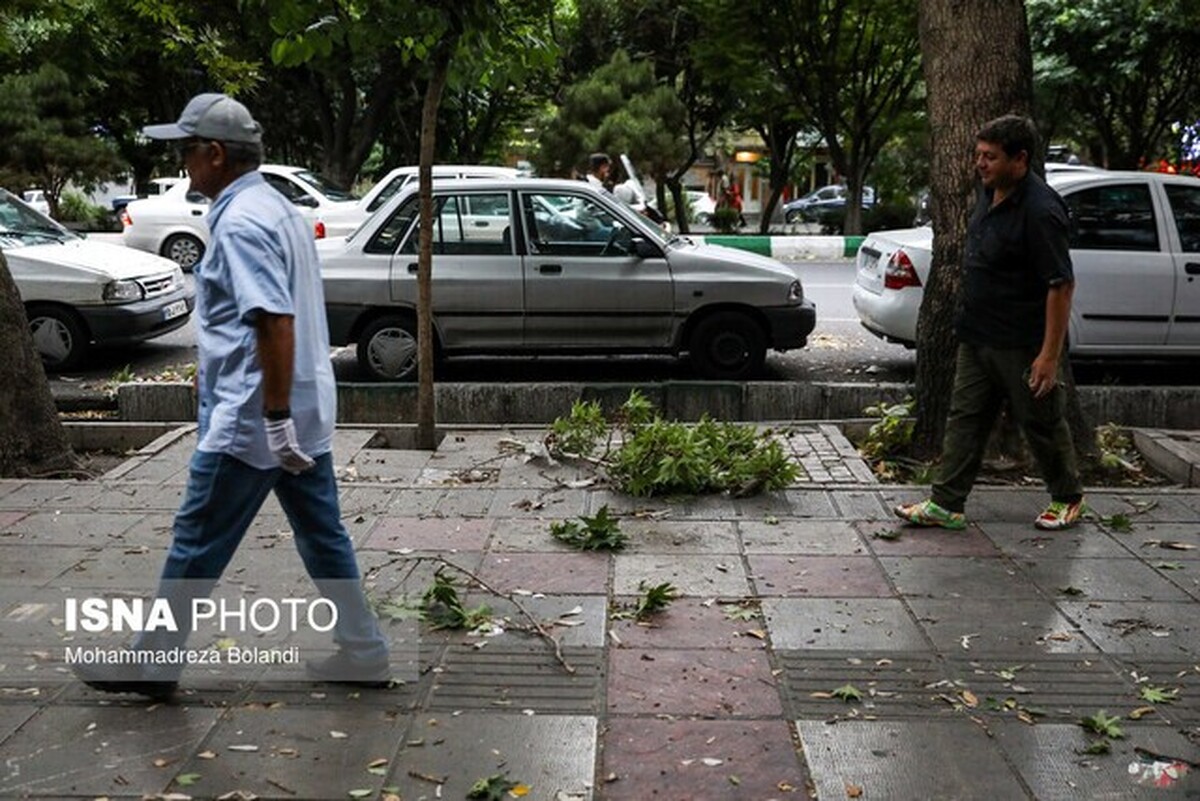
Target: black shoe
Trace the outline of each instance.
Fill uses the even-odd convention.
[[[306,661],[306,672],[311,678],[325,682],[352,685],[369,688],[387,688],[393,685],[390,665],[387,660],[373,660],[369,662],[356,661],[346,651],[339,651],[324,659],[310,660]]]
[[[124,693],[141,695],[155,701],[169,701],[177,690],[178,682],[172,681],[155,681],[135,677],[136,673],[130,670],[121,671],[105,666],[72,665],[72,670],[76,677],[90,688],[105,693]]]

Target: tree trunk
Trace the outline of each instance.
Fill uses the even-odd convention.
[[[931,137],[931,210],[934,235],[931,273],[924,291],[917,329],[916,424],[912,449],[918,457],[930,457],[939,451],[952,390],[957,342],[954,325],[959,299],[963,246],[974,199],[975,179],[971,157],[978,128],[985,122],[1006,113],[1032,114],[1032,59],[1023,0],[919,0],[919,28]]]
[[[444,42],[432,59],[430,79],[426,91],[422,113],[419,166],[419,242],[417,324],[418,334],[418,373],[417,448],[428,450],[436,449],[434,377],[434,356],[432,318],[432,289],[431,282],[433,225],[432,168],[435,153],[437,117],[441,99],[447,81],[451,56],[455,42]]]
[[[2,253],[0,253],[0,477],[48,476],[79,469],[58,417],[40,358],[32,342],[23,305]]]

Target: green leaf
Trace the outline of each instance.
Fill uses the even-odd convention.
[[[174,782],[183,788],[194,784],[201,778],[201,774],[197,773],[184,773],[176,776]]]
[[[756,608],[748,606],[735,606],[726,609],[724,614],[727,620],[747,621],[757,619],[759,612]]]
[[[1128,515],[1121,513],[1117,513],[1107,517],[1100,517],[1099,522],[1104,526],[1117,533],[1130,533],[1133,529],[1132,521]]]
[[[509,780],[505,774],[496,774],[477,780],[472,786],[467,795],[468,799],[483,801],[503,801],[508,792],[518,786],[517,782]]]
[[[363,788],[349,790],[347,794],[351,798],[357,799],[366,798],[372,795],[373,791],[371,789]]]
[[[1105,739],[1100,739],[1092,742],[1087,748],[1080,752],[1082,755],[1106,755],[1111,753],[1111,746],[1109,741]]]
[[[879,539],[887,541],[895,541],[900,539],[902,535],[902,529],[897,527],[874,532],[872,535],[874,539]]]
[[[594,517],[581,516],[577,519],[581,522],[571,521],[556,522],[549,526],[551,535],[562,542],[582,550],[621,550],[625,545],[628,538],[620,531],[617,519],[610,516],[607,505],[603,505]]]
[[[1154,568],[1165,570],[1182,570],[1186,568],[1182,563],[1178,562],[1159,562],[1153,565]]]
[[[637,619],[641,620],[665,610],[678,596],[678,590],[668,582],[648,587],[644,582],[640,582],[638,589],[643,594],[639,597],[634,614]]]
[[[1170,689],[1146,685],[1143,685],[1140,689],[1140,698],[1150,703],[1159,704],[1172,703],[1178,698],[1179,688]]]
[[[849,703],[862,701],[863,696],[861,691],[851,684],[846,684],[831,691],[833,696]]]
[[[1123,731],[1119,725],[1120,717],[1108,717],[1103,709],[1095,715],[1081,719],[1080,724],[1085,729],[1109,738],[1117,739],[1125,737]]]

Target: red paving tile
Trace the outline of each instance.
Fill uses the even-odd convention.
[[[574,553],[490,552],[481,569],[480,577],[496,590],[504,593],[520,590],[550,594],[606,594],[608,584],[609,558],[606,554],[588,553]]]
[[[604,738],[601,777],[596,789],[597,799],[663,799],[667,800],[805,798],[805,770],[791,743],[791,730],[785,721],[667,720],[641,718],[611,718]]]
[[[610,652],[610,672],[608,682],[609,712],[619,714],[657,714],[723,717],[744,716],[781,716],[782,710],[778,690],[764,652],[748,650],[721,650],[615,649]]]
[[[747,632],[765,630],[764,622],[756,604],[745,607],[732,604],[720,604],[696,598],[681,598],[671,603],[668,609],[644,622],[629,620],[615,620],[609,626],[626,648],[742,648],[751,649],[765,647],[765,641]],[[631,603],[633,598],[617,598],[618,603]]]
[[[822,556],[787,556],[749,555],[750,574],[760,596],[801,597],[891,597],[893,592],[882,570],[872,557]]]

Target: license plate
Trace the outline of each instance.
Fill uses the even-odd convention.
[[[187,303],[183,300],[171,303],[163,308],[163,320],[169,320],[181,316],[187,313]]]

